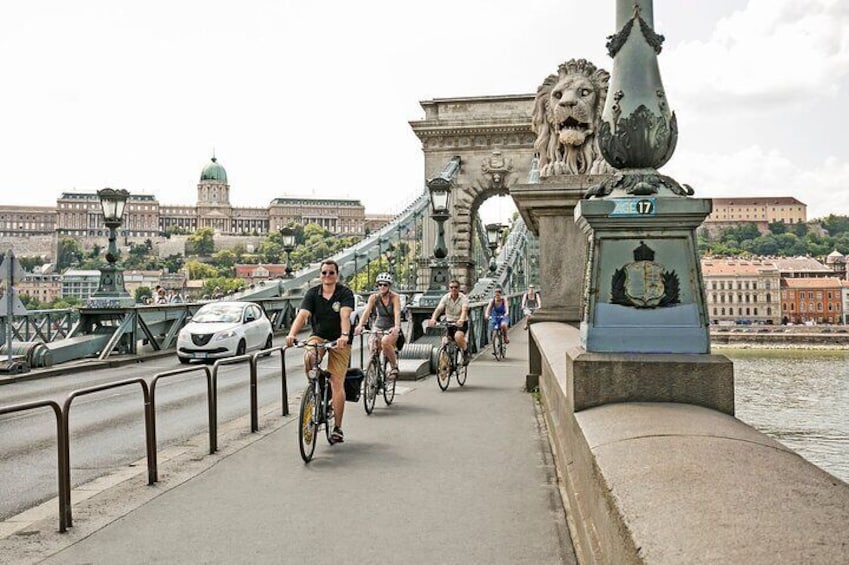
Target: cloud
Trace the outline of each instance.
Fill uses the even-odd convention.
[[[778,150],[759,146],[751,146],[732,153],[705,153],[686,151],[678,151],[663,173],[673,177],[679,182],[691,185],[696,192],[695,196],[703,198],[753,196],[793,196],[808,206],[808,220],[834,214],[845,214],[849,208],[849,187],[845,181],[849,176],[849,163],[833,158],[827,158],[813,169],[803,168]]]
[[[719,107],[725,112],[745,113],[774,111],[778,108],[811,103],[812,99],[834,96],[837,82],[849,75],[849,4],[843,0],[751,0],[744,10],[737,11],[719,21],[708,41],[684,41],[663,55],[662,61],[664,76],[668,80],[671,99],[678,101],[683,111],[711,115]]]

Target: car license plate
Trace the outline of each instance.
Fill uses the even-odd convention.
[[[192,355],[194,359],[206,359],[208,358],[208,354],[206,353],[193,353],[193,355]]]

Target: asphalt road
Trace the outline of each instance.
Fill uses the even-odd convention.
[[[144,403],[140,385],[131,385],[75,398],[70,409],[70,447],[72,488],[90,481],[145,457]],[[57,454],[55,417],[49,408],[0,416],[0,521],[57,496]],[[206,380],[202,371],[162,379],[156,388],[156,425],[158,450],[209,430]],[[18,382],[0,386],[0,406],[53,398],[62,405],[69,392],[110,382],[142,377],[149,381],[155,374],[183,367],[173,355],[119,367]],[[218,424],[250,414],[248,364],[221,366],[218,381]],[[277,353],[268,358],[261,358],[258,365],[258,400],[260,408],[281,402],[280,357]],[[304,384],[302,350],[286,351],[287,380],[290,397],[298,392]],[[353,365],[359,365],[359,339],[355,339]],[[281,337],[275,340],[275,345],[284,344]]]

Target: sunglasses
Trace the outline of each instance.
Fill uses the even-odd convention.
[[[454,290],[460,288],[457,286],[449,286],[449,290]]]
[[[389,287],[390,285],[389,283],[381,282],[382,283],[378,283],[377,286],[382,287]]]
[[[334,271],[321,271],[321,275],[326,276],[330,276],[338,274]]]

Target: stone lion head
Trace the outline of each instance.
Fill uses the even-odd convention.
[[[537,91],[532,119],[532,128],[537,137],[533,146],[539,157],[540,177],[565,174],[598,174],[612,171],[599,152],[596,134],[605,102],[610,74],[584,59],[572,59],[560,65],[557,74],[549,75]]]

